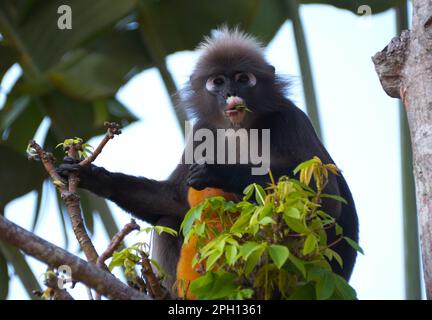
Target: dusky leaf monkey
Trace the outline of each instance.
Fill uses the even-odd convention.
[[[294,167],[316,155],[325,163],[335,163],[317,136],[308,117],[286,97],[287,83],[275,74],[275,68],[265,60],[262,47],[256,39],[237,30],[222,28],[211,37],[206,38],[199,47],[200,56],[187,86],[181,92],[180,106],[184,107],[190,118],[194,120],[193,132],[205,128],[214,132],[218,129],[269,129],[271,141],[270,146],[270,168],[275,178],[285,175],[292,176]],[[198,192],[189,197],[200,197],[199,191],[209,188],[220,189],[227,193],[240,196],[247,185],[254,183],[265,185],[269,182],[269,175],[252,175],[251,170],[254,165],[250,163],[221,164],[215,163],[197,163],[189,164],[182,161],[165,181],[160,181],[113,172],[97,166],[82,168],[68,158],[58,169],[61,174],[66,175],[70,172],[79,171],[80,182],[79,186],[114,202],[126,211],[150,224],[167,226],[178,230],[186,212],[189,208],[188,198],[188,187],[194,187],[190,192]],[[342,174],[330,177],[324,192],[341,196],[347,200],[347,206],[330,198],[323,201],[323,210],[332,214],[343,229],[344,235],[358,242],[358,219],[352,195]],[[177,265],[182,245],[182,239],[165,234],[154,234],[153,258],[160,264],[167,275],[165,285],[170,289],[175,282]],[[348,280],[353,270],[357,252],[345,242],[341,240],[333,248],[343,258],[343,269],[333,260],[331,264],[334,271]],[[334,229],[328,231],[328,242],[335,239]],[[193,138],[186,143],[197,144]],[[248,109],[235,107],[244,104]]]

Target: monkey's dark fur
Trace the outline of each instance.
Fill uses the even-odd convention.
[[[325,163],[334,163],[317,136],[308,117],[289,100],[285,96],[285,84],[275,75],[274,68],[265,61],[261,46],[252,38],[237,31],[221,30],[217,36],[207,39],[199,48],[202,52],[188,86],[183,92],[181,104],[195,120],[194,129],[207,128],[214,130],[218,128],[229,128],[233,125],[224,115],[227,96],[238,96],[244,99],[247,106],[252,112],[248,111],[239,127],[243,128],[270,129],[271,143],[271,169],[275,178],[284,175],[292,176],[293,169],[302,162],[317,156]],[[180,164],[166,181],[156,181],[145,178],[110,172],[100,167],[92,166],[86,169],[80,169],[80,186],[114,202],[135,216],[151,224],[168,226],[177,230],[185,214],[188,210],[187,195],[188,185],[200,190],[206,187],[218,187],[230,192],[241,194],[245,186],[254,182],[264,185],[269,182],[267,175],[259,176],[251,176],[251,166],[246,164],[221,165],[217,164]],[[339,195],[347,200],[348,206],[329,199],[323,203],[324,210],[334,215],[343,229],[344,235],[358,242],[358,220],[353,199],[344,177],[340,175],[331,177],[325,192]],[[169,277],[165,283],[169,287],[174,283],[176,268],[182,241],[171,236],[162,234],[154,239],[153,257],[159,262]],[[332,266],[335,271],[346,279],[350,278],[357,254],[344,240],[333,247],[342,257],[344,264],[343,270],[333,261]],[[257,77],[255,86],[244,85],[234,77],[240,72],[249,73]],[[222,75],[223,81],[219,81],[217,90],[210,92],[206,89],[206,82],[211,76]],[[58,169],[64,175],[79,168],[75,164],[65,163]],[[328,242],[332,242],[335,238],[334,232],[330,230]]]

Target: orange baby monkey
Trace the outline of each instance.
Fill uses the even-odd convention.
[[[189,286],[191,282],[202,275],[195,270],[199,265],[192,266],[192,262],[197,252],[197,236],[192,236],[187,243],[182,246],[180,257],[177,266],[177,287],[178,297],[191,300],[195,299],[195,297],[189,290]],[[188,202],[191,208],[196,206],[204,201],[206,198],[218,196],[222,196],[229,201],[233,201],[237,200],[236,194],[229,193],[217,188],[206,188],[200,191],[190,187],[188,190]],[[216,228],[220,228],[220,224],[216,220],[215,224]]]

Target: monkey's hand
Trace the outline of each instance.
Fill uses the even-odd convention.
[[[190,166],[188,174],[186,180],[188,186],[192,187],[198,190],[202,190],[209,187],[214,188],[219,188],[224,189],[225,182],[220,165],[204,164],[197,164],[195,163]]]
[[[80,160],[76,160],[70,157],[66,156],[63,160],[63,162],[60,166],[56,168],[56,172],[66,181],[71,173],[76,173],[80,180],[79,187],[88,189],[88,184],[89,186],[91,180],[97,178],[97,174],[98,169],[104,169],[95,166],[91,164],[92,165],[86,166],[82,166],[79,164]]]

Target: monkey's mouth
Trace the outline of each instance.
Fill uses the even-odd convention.
[[[231,122],[235,124],[241,123],[245,115],[245,111],[248,110],[246,106],[245,101],[241,98],[237,96],[231,96],[226,100],[227,104],[225,107],[224,112],[225,116],[230,119]]]

